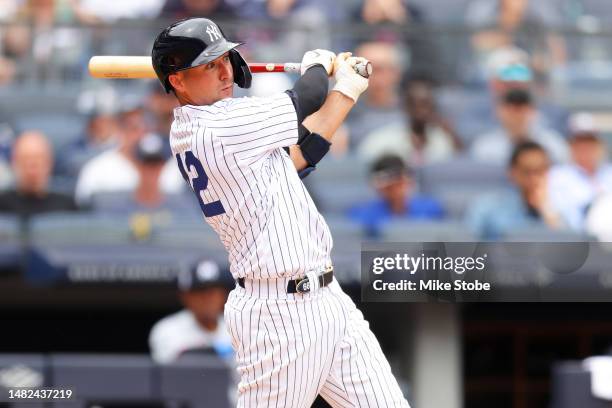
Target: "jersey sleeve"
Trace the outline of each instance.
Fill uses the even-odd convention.
[[[267,98],[247,97],[225,101],[225,107],[215,120],[207,120],[207,127],[214,137],[219,139],[227,152],[231,152],[241,159],[254,159],[266,155],[275,149],[290,146],[296,144],[298,140],[298,132],[297,113],[289,95],[283,93]]]

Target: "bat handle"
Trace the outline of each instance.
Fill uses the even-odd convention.
[[[354,68],[355,68],[355,71],[363,77],[365,78],[369,78],[372,73],[373,70],[371,62],[367,61],[366,63],[357,63]]]
[[[297,73],[299,74],[301,69],[301,63],[289,63],[281,64],[267,63],[269,64],[261,63],[250,63],[249,66],[253,72],[274,72]],[[372,72],[372,65],[369,61],[365,63],[360,63],[356,64],[354,68],[357,73],[368,79]]]
[[[359,63],[355,65],[355,71],[359,74],[365,78],[369,78],[372,73],[372,65],[369,61],[365,63]],[[285,63],[284,66],[284,72],[295,73],[300,73],[300,63]]]

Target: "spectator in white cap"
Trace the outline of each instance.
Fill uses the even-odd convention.
[[[224,357],[232,355],[231,339],[228,333],[223,317],[224,306],[232,281],[229,273],[224,274],[215,262],[203,260],[193,268],[181,270],[177,278],[180,299],[185,309],[163,318],[154,325],[149,335],[149,344],[153,360],[161,364],[171,363],[187,353],[205,353],[214,354]]]
[[[593,202],[601,195],[612,192],[612,165],[608,161],[605,142],[601,138],[593,116],[586,113],[575,113],[569,121],[571,162],[567,164],[554,166],[550,173],[550,192],[552,203],[568,222],[573,229],[582,230],[586,213]]]

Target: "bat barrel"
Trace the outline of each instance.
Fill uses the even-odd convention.
[[[97,78],[115,78],[119,79],[140,78],[156,78],[155,72],[152,66],[151,57],[147,56],[95,56],[90,59],[88,67],[91,75]]]

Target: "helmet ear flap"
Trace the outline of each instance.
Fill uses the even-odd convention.
[[[252,79],[252,75],[247,63],[246,62],[239,52],[234,49],[229,51],[230,59],[232,65],[234,78],[234,82],[241,88],[250,88]]]

